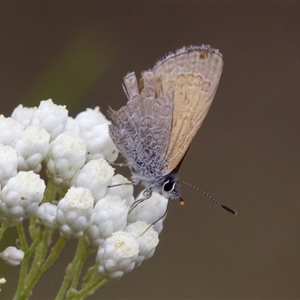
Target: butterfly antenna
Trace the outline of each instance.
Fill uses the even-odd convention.
[[[199,188],[198,187],[186,182],[182,181],[180,181],[181,183],[193,188],[205,195],[205,196],[211,200],[216,204],[220,206],[226,210],[227,211],[235,215],[237,215],[237,213],[236,211],[221,203],[209,194],[203,190]]]

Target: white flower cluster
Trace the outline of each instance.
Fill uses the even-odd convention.
[[[78,238],[84,236],[89,246],[97,250],[96,261],[99,273],[105,278],[117,279],[133,269],[152,256],[159,241],[158,236],[163,227],[163,218],[157,222],[165,213],[168,200],[155,192],[151,198],[130,209],[134,201],[133,186],[123,183],[129,183],[126,178],[115,173],[110,163],[117,158],[118,152],[109,135],[108,127],[110,123],[98,109],[88,109],[73,118],[69,117],[67,109],[63,106],[55,105],[51,100],[41,101],[39,107],[29,108],[19,105],[9,118],[0,115],[0,185],[1,189],[0,202],[0,222],[8,226],[15,226],[30,217],[36,218],[37,222],[48,228],[59,230],[60,234],[67,238]],[[44,200],[46,184],[39,174],[42,170],[47,176],[49,180],[57,186],[59,191],[65,191],[60,199]],[[0,256],[16,266],[22,259],[21,250],[9,248]]]

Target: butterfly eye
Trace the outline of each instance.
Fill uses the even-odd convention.
[[[174,190],[175,189],[175,185],[176,185],[175,181],[170,179],[167,179],[163,185],[163,190],[166,192],[170,192]]]

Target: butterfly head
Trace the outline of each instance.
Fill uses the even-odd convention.
[[[179,182],[176,173],[171,173],[160,178],[154,177],[150,178],[142,175],[134,170],[131,166],[129,166],[132,172],[131,181],[132,179],[133,185],[137,185],[141,184],[145,187],[148,192],[149,197],[151,196],[152,192],[156,192],[159,193],[169,199],[179,199],[181,202],[181,194],[179,190]]]
[[[160,193],[166,197],[166,198],[170,198],[175,199],[181,198],[181,195],[179,191],[179,183],[177,179],[174,174],[170,174],[166,176],[161,179],[160,184],[161,189]]]
[[[158,180],[157,180],[150,182],[143,182],[146,188],[147,189],[151,192],[157,192],[161,194],[165,197],[169,199],[172,199],[179,200],[182,205],[184,201],[181,196],[179,185],[180,185],[176,175],[176,173],[171,173],[167,175]]]

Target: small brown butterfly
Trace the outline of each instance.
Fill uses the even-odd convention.
[[[179,182],[176,175],[195,135],[202,124],[214,98],[221,77],[223,66],[223,61],[221,53],[207,45],[185,47],[170,54],[160,61],[150,70],[142,72],[142,79],[138,82],[135,73],[129,73],[124,79],[123,87],[128,99],[128,103],[117,111],[109,110],[112,122],[109,128],[110,135],[119,150],[125,158],[132,173],[132,181],[134,185],[143,184],[146,188],[142,202],[151,196],[153,191],[161,193],[166,197],[182,200],[179,190]],[[220,203],[203,191],[195,187],[215,202],[230,212],[236,215],[235,211]]]

